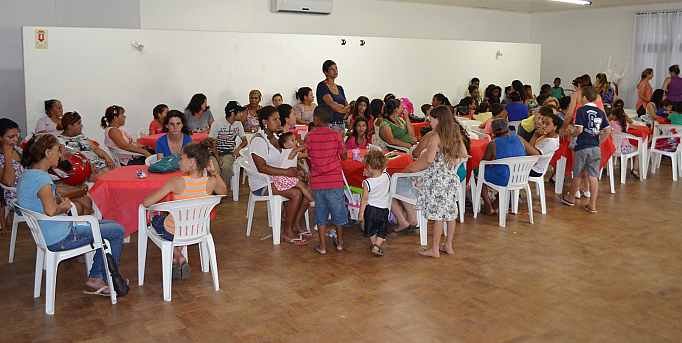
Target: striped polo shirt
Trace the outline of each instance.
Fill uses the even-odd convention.
[[[341,137],[338,132],[334,131],[327,127],[317,127],[307,134],[305,141],[305,145],[307,149],[310,162],[311,188],[315,190],[334,189],[343,188],[344,184],[342,175],[341,158],[343,152],[343,143]]]

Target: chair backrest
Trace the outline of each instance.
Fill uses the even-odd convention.
[[[521,124],[521,121],[509,121],[508,123],[510,130],[513,130],[517,132],[519,131],[519,128]]]
[[[32,235],[37,246],[42,249],[47,250],[47,246],[40,226],[39,221],[48,221],[55,218],[29,210],[14,204],[15,208],[20,211],[28,226]]]
[[[546,173],[552,158],[555,152],[555,151],[552,152],[544,155],[540,155],[538,160],[543,159],[541,160],[543,161],[538,164],[536,169],[541,170],[543,175]]]
[[[623,151],[623,146],[630,144],[629,140],[632,139],[637,141],[640,147],[642,143],[641,138],[626,133],[620,132],[612,132],[612,136],[613,142],[616,148],[616,150],[614,153],[615,156],[620,156],[624,150]]]
[[[239,163],[240,167],[244,169],[246,173],[249,178],[254,177],[260,177],[264,178],[268,183],[267,188],[268,186],[268,194],[272,194],[271,185],[272,180],[270,176],[259,172],[253,162],[251,158],[245,158],[247,157],[238,159],[235,163]],[[255,189],[250,191],[256,191]],[[246,155],[241,155],[244,156]]]
[[[508,166],[510,173],[507,187],[512,188],[522,188],[528,183],[529,175],[532,168],[540,157],[536,155],[534,156],[527,156],[513,157],[489,161],[495,164],[505,165]]]
[[[210,214],[214,207],[219,204],[223,196],[217,195],[212,195],[204,197],[166,202],[153,205],[148,208],[149,211],[161,211],[168,212],[173,218],[175,228],[174,239],[176,240],[191,239],[200,237],[210,233]]]
[[[147,166],[151,166],[151,165],[159,160],[159,158],[158,154],[153,154],[151,155],[145,159],[145,165]]]

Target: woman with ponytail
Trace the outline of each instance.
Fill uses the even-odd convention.
[[[201,143],[192,143],[183,147],[180,163],[180,169],[184,175],[174,177],[158,190],[144,199],[143,206],[148,207],[160,201],[170,194],[173,200],[182,200],[196,198],[214,194],[227,195],[227,187],[220,175],[220,171],[211,159],[210,144],[208,140]],[[172,241],[175,231],[174,220],[170,214],[162,214],[152,217],[152,226],[162,238]],[[182,247],[176,247],[173,254],[173,279],[185,279],[189,277],[190,269],[182,252]]]
[[[105,144],[122,165],[144,165],[145,159],[152,154],[143,148],[143,146],[134,142],[131,136],[124,128],[126,118],[125,113],[125,109],[120,106],[112,105],[106,109],[105,114],[101,119],[101,126],[105,131]]]

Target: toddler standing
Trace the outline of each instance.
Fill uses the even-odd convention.
[[[365,157],[364,161],[366,166],[365,173],[367,177],[362,183],[363,193],[360,210],[359,219],[363,226],[365,236],[369,237],[371,245],[370,250],[373,255],[378,257],[383,256],[383,251],[382,246],[386,239],[386,228],[388,221],[390,199],[389,195],[390,179],[385,169],[387,160],[382,151],[370,150]]]

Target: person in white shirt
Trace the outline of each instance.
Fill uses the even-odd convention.
[[[551,108],[547,106],[543,106],[540,111],[540,115],[536,120],[541,121],[541,125],[537,125],[533,135],[529,141],[521,139],[526,151],[527,155],[542,155],[532,168],[530,174],[531,177],[539,177],[543,176],[549,165],[553,153],[559,149],[560,145],[558,130],[561,125],[561,119],[553,112]]]
[[[214,122],[210,129],[209,136],[216,139],[217,143],[216,149],[219,157],[220,173],[226,185],[230,185],[230,179],[233,174],[233,167],[235,156],[239,156],[239,151],[246,146],[248,142],[246,138],[244,128],[241,122],[237,118],[244,109],[237,101],[230,101],[226,104],[225,111],[225,121],[220,120]],[[237,137],[242,141],[237,145]],[[231,190],[234,192],[239,190]]]
[[[364,162],[366,167],[365,174],[368,177],[362,183],[363,193],[359,216],[359,220],[363,226],[365,236],[369,237],[371,246],[370,250],[373,255],[378,257],[383,256],[384,252],[382,246],[385,241],[387,236],[386,229],[388,222],[390,199],[389,195],[390,179],[386,171],[385,171],[387,160],[382,151],[374,150],[370,150],[365,157]]]
[[[37,121],[34,133],[48,133],[57,136],[61,130],[62,132],[61,121],[63,114],[63,107],[60,101],[55,99],[51,99],[44,102],[45,108],[45,112],[46,116],[42,117]]]

